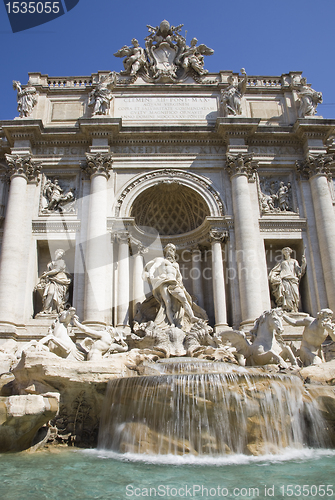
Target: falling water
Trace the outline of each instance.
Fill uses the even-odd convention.
[[[311,402],[304,402],[304,388],[299,378],[295,376],[267,374],[256,369],[247,369],[224,363],[197,362],[193,360],[158,363],[154,366],[155,375],[110,380],[102,415],[99,438],[99,447],[120,452],[181,455],[190,453],[194,455],[222,455],[232,453],[257,454],[276,453],[288,447],[297,448],[307,444],[317,447],[323,446],[322,426],[319,415]]]

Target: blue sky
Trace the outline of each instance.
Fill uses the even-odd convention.
[[[124,45],[131,45],[131,39],[135,36],[144,47],[144,37],[148,35],[147,24],[156,26],[165,18],[173,25],[184,24],[182,35],[187,29],[187,41],[196,36],[200,42],[214,49],[214,55],[206,58],[205,67],[212,72],[223,70],[239,71],[243,66],[249,75],[279,75],[293,71],[301,71],[315,90],[323,92],[323,104],[318,106],[318,114],[326,118],[335,118],[335,65],[334,61],[335,17],[335,0],[282,0],[278,3],[271,0],[213,0],[209,3],[202,0],[170,0],[166,1],[158,0],[80,0],[77,6],[63,16],[39,27],[13,34],[6,13],[4,3],[0,4],[0,31],[1,65],[0,93],[1,97],[0,119],[11,119],[18,115],[16,108],[16,95],[12,88],[12,80],[19,80],[24,85],[27,81],[29,72],[40,72],[50,76],[89,75],[100,70],[123,70],[122,59],[113,57],[113,53]]]

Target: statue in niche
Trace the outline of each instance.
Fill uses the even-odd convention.
[[[13,81],[13,89],[17,91],[17,100],[18,104],[17,109],[19,113],[20,118],[27,117],[31,114],[34,107],[37,103],[37,93],[36,88],[31,85],[30,79],[25,89],[22,89],[20,81]]]
[[[326,339],[328,334],[334,342],[335,340],[335,325],[332,321],[333,313],[332,309],[323,309],[317,313],[317,318],[315,318],[308,316],[302,319],[298,319],[296,320],[284,314],[283,317],[286,322],[293,326],[304,326],[304,328],[300,350],[300,358],[304,366],[319,364],[325,362],[324,356],[322,350],[322,344]]]
[[[43,190],[43,195],[47,203],[46,207],[43,210],[43,212],[62,212],[64,211],[69,212],[74,211],[75,192],[74,188],[70,188],[65,194],[63,188],[59,185],[59,181],[56,177],[53,181],[50,179],[46,179]]]
[[[155,325],[159,326],[162,325],[182,328],[185,315],[191,324],[199,321],[199,317],[196,317],[192,308],[192,298],[186,290],[182,281],[182,276],[175,256],[176,246],[170,243],[164,247],[164,257],[157,257],[146,264],[143,273],[143,279],[151,285],[153,294],[156,299],[160,304],[160,308],[154,321]]]
[[[125,57],[123,63],[125,70],[120,72],[123,74],[132,76],[136,76],[140,69],[147,67],[147,59],[145,51],[142,47],[140,47],[137,39],[133,38],[131,41],[133,45],[132,47],[127,46],[123,46],[118,52],[114,53],[114,56],[119,57]]]
[[[92,116],[103,115],[107,115],[110,106],[110,102],[112,98],[112,92],[108,89],[108,85],[110,84],[112,80],[115,80],[115,72],[110,72],[106,77],[102,77],[100,81],[96,87],[89,95],[89,99],[88,106],[93,108]]]
[[[234,84],[234,79],[232,75],[229,75],[227,80],[228,80],[229,85],[226,89],[222,91],[221,97],[221,101],[224,108],[224,112],[225,116],[233,115],[234,116],[242,114],[242,109],[241,104],[242,98],[246,90],[247,82],[247,75],[244,68],[242,68],[241,71],[243,78],[238,84]]]
[[[298,117],[303,118],[307,116],[314,116],[316,113],[317,104],[322,103],[322,93],[316,91],[309,86],[306,78],[301,78],[300,83],[296,84],[295,82],[292,87],[297,90],[299,101],[300,99],[300,106],[298,112]]]
[[[80,323],[76,315],[74,318],[74,325],[89,336],[81,344],[83,348],[87,350],[87,361],[98,361],[105,357],[107,357],[111,354],[129,351],[128,350],[128,346],[122,336],[117,333],[116,329],[110,326],[106,326],[103,330],[94,330]]]
[[[304,253],[302,256],[302,262],[301,267],[296,259],[290,258],[293,251],[289,246],[282,249],[283,260],[276,265],[269,273],[269,279],[271,291],[274,297],[277,306],[288,312],[298,312],[299,300],[299,283],[306,270],[306,258]]]
[[[55,314],[63,311],[68,302],[69,296],[69,288],[72,281],[71,275],[67,270],[65,262],[63,258],[65,253],[64,249],[56,249],[54,260],[48,263],[47,270],[43,272],[35,288],[39,292],[41,293],[42,297],[43,308],[39,315]]]

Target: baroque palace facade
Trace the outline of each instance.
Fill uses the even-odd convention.
[[[54,316],[64,308],[74,306],[80,321],[90,325],[111,325],[128,332],[139,315],[150,317],[150,287],[142,277],[146,264],[161,253],[168,242],[175,245],[184,285],[192,300],[207,312],[209,324],[218,330],[229,327],[247,329],[263,311],[280,304],[294,316],[307,313],[315,317],[320,309],[328,307],[335,311],[335,219],[334,215],[335,121],[316,116],[316,108],[322,98],[297,71],[275,76],[250,76],[243,70],[238,74],[231,71],[207,72],[204,61],[214,51],[194,39],[187,45],[180,28],[163,21],[159,27],[149,27],[149,34],[142,46],[135,38],[114,55],[123,59],[124,70],[118,73],[103,71],[84,77],[53,77],[30,72],[28,85],[13,82],[17,94],[19,118],[0,121],[1,216],[0,329],[2,339],[33,339],[45,334]],[[282,261],[294,258],[295,271],[291,269],[291,305],[287,306],[279,288],[285,278],[280,272]]]

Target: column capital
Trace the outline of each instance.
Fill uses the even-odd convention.
[[[301,161],[296,161],[296,167],[297,171],[300,175],[301,179],[308,179],[316,175],[321,175],[326,176],[329,181],[332,177],[330,169],[331,164],[335,164],[335,160],[334,155],[319,154],[321,155],[309,155],[305,160]]]
[[[96,175],[104,175],[108,179],[110,175],[109,172],[112,168],[112,155],[110,154],[97,153],[93,154],[89,153],[85,153],[86,157],[86,163],[82,164],[82,168],[91,178]]]
[[[143,243],[136,239],[131,236],[130,239],[130,243],[133,250],[133,255],[139,255],[144,256],[144,254],[148,253],[149,249],[149,248],[144,245]]]
[[[253,160],[253,154],[244,154],[240,153],[236,155],[227,155],[226,159],[227,171],[232,178],[235,175],[244,175],[248,177],[248,180],[253,180],[255,177],[255,172],[257,171],[258,163],[256,160]]]
[[[226,243],[227,240],[229,236],[229,232],[221,229],[214,228],[210,230],[209,235],[209,240],[211,243],[215,242]]]
[[[116,231],[112,232],[111,237],[112,235],[112,241],[115,241],[120,244],[130,244],[130,236],[128,231],[120,230],[121,231]]]
[[[39,182],[39,176],[41,169],[41,162],[32,162],[32,155],[5,154],[7,165],[8,163],[7,174],[10,180],[14,177],[22,177],[31,182]]]

